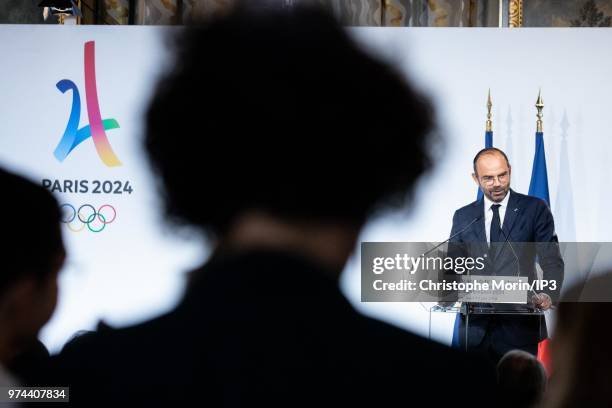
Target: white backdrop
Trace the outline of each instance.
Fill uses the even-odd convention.
[[[57,193],[59,202],[71,204],[76,208],[84,204],[90,204],[97,208],[108,203],[116,209],[116,219],[98,234],[85,229],[77,233],[63,228],[68,251],[68,261],[60,280],[60,300],[56,313],[41,334],[42,340],[55,351],[78,330],[94,328],[100,318],[111,325],[123,325],[154,316],[170,308],[177,302],[183,289],[183,274],[203,260],[207,250],[199,243],[185,241],[169,235],[160,218],[154,187],[140,145],[142,111],[151,92],[153,80],[160,69],[164,56],[160,29],[147,27],[104,27],[20,26],[0,26],[0,53],[3,57],[0,67],[0,104],[1,120],[0,163],[23,172],[39,183],[43,178],[54,180],[85,180],[89,182],[89,193]],[[89,124],[84,77],[84,43],[95,40],[95,63],[99,106],[103,119],[115,118],[121,127],[106,131],[110,144],[123,165],[116,167],[107,167],[98,156],[91,139],[83,141],[61,164],[52,154],[63,134],[71,111],[72,92],[60,93],[55,84],[62,79],[72,80],[80,90],[81,108],[80,127]],[[113,194],[93,193],[93,180],[129,181],[132,193]],[[105,209],[105,215],[110,222],[113,214]],[[83,227],[75,220],[73,229]],[[97,220],[94,229],[102,227]]]
[[[92,328],[100,318],[113,325],[125,325],[156,315],[173,306],[182,294],[184,272],[200,263],[207,255],[205,244],[193,239],[179,239],[163,227],[153,184],[140,148],[142,112],[165,57],[162,37],[167,28],[149,27],[0,26],[0,121],[0,163],[37,180],[89,180],[89,193],[56,193],[61,203],[115,206],[118,217],[100,233],[64,231],[70,257],[61,278],[61,299],[57,312],[41,334],[44,342],[55,351],[77,330]],[[434,101],[446,147],[434,171],[420,183],[412,210],[374,220],[362,232],[363,241],[441,241],[449,235],[453,210],[474,200],[477,190],[470,177],[472,156],[484,145],[485,97],[490,87],[493,99],[494,145],[507,151],[513,168],[512,187],[521,193],[528,190],[534,148],[535,102],[540,86],[544,100],[544,129],[551,203],[561,241],[612,241],[612,216],[608,209],[611,200],[610,171],[606,163],[612,143],[609,111],[612,92],[612,31],[605,29],[441,29],[351,28],[349,33],[411,76]],[[73,94],[57,91],[56,82],[70,78],[81,92],[81,128],[89,123],[85,98],[83,51],[85,41],[95,41],[97,89],[102,119],[115,118],[121,127],[106,132],[111,145],[123,165],[109,168],[99,159],[91,139],[84,141],[61,163],[52,155],[67,124]],[[358,256],[348,263],[341,282],[343,291],[359,310],[422,334],[428,333],[428,305],[399,303],[361,303]],[[130,181],[133,194],[92,194],[92,180]],[[435,333],[440,341],[449,342],[452,331],[452,318],[437,318]]]

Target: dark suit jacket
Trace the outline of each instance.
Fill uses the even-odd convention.
[[[536,257],[543,271],[545,280],[554,279],[558,284],[556,290],[545,289],[537,292],[544,292],[550,295],[554,302],[558,299],[563,279],[564,264],[559,251],[558,240],[555,233],[553,217],[546,202],[540,199],[524,195],[511,190],[502,228],[503,239],[508,242],[497,244],[496,254],[492,258],[486,238],[484,214],[484,199],[479,200],[457,210],[454,215],[451,237],[460,231],[465,230],[452,238],[449,244],[449,255],[454,256],[486,256],[485,272],[480,274],[527,277],[530,282],[536,278]],[[547,336],[544,318],[519,316],[496,318],[501,322],[500,329],[506,342],[518,346],[536,343]],[[470,316],[468,337],[469,346],[476,346],[482,341],[491,320],[488,316]],[[460,328],[461,342],[465,339],[465,328],[462,323]]]
[[[100,331],[75,341],[59,355],[53,358],[44,383],[70,385],[70,401],[78,405],[112,404],[146,406],[167,404],[171,406],[381,406],[453,406],[457,405],[488,406],[495,397],[495,378],[493,369],[481,357],[454,350],[357,313],[340,292],[333,273],[310,261],[288,253],[254,252],[237,255],[217,255],[203,268],[195,272],[184,299],[176,309],[165,315],[133,327]],[[468,392],[473,383],[479,384],[478,392]]]

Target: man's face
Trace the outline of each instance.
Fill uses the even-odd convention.
[[[511,172],[511,168],[507,163],[505,159],[501,154],[495,152],[481,155],[476,164],[476,169],[477,173],[471,175],[478,185],[479,185],[485,196],[494,202],[500,202],[504,199],[510,188]]]

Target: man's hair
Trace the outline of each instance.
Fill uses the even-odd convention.
[[[52,272],[56,256],[63,256],[64,250],[60,227],[61,214],[55,199],[49,191],[24,178],[0,169],[0,185],[2,189],[3,197],[0,201],[0,212],[3,216],[2,227],[3,234],[2,255],[0,259],[0,295],[10,286],[23,277],[29,275],[42,279]]]
[[[394,70],[360,50],[330,16],[319,10],[302,8],[261,13],[241,9],[219,19],[185,29],[174,42],[174,61],[159,82],[146,116],[145,146],[153,168],[160,177],[167,215],[171,220],[198,226],[210,233],[223,233],[236,217],[247,210],[258,210],[286,219],[344,221],[361,224],[378,203],[403,205],[417,178],[432,164],[428,149],[433,122],[433,112],[428,101]]]
[[[534,406],[541,398],[546,388],[547,379],[545,370],[542,364],[531,354],[522,350],[511,350],[502,357],[497,366],[498,382],[500,391],[500,395],[504,400],[502,405],[507,406]]]
[[[484,155],[490,154],[494,154],[496,153],[502,155],[506,162],[509,168],[510,166],[509,161],[507,155],[500,149],[492,147],[488,148],[485,148],[479,151],[476,155],[473,160],[473,166],[474,174],[478,174],[477,171],[477,162],[480,157]]]

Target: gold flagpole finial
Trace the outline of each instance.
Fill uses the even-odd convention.
[[[536,107],[538,112],[537,113],[537,132],[543,132],[542,119],[543,115],[542,111],[544,107],[543,98],[542,100],[541,92],[541,88],[540,88],[537,100],[535,106]]]
[[[490,88],[488,92],[487,105],[487,112],[486,131],[491,133],[492,129],[492,122],[491,120],[492,116],[491,112],[492,106],[492,101],[491,99]]]

